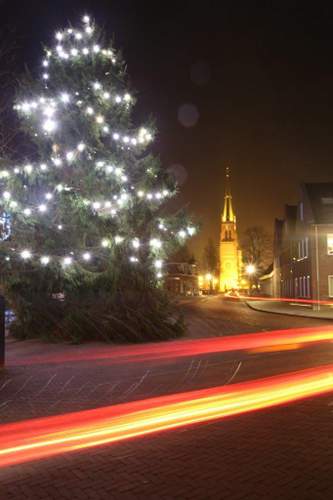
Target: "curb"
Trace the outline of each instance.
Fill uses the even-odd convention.
[[[245,300],[244,299],[245,304],[251,309],[256,311],[259,312],[270,314],[275,314],[287,316],[291,316],[301,318],[307,318],[313,320],[318,320],[333,321],[333,317],[322,317],[307,315],[302,315],[296,314],[292,312],[285,312],[275,311],[269,310],[259,309],[255,307],[249,302]]]

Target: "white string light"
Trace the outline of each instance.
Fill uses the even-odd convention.
[[[71,60],[73,65],[85,55],[94,63],[96,58],[106,58],[108,63],[117,63],[114,53],[111,49],[101,47],[91,36],[94,30],[89,18],[86,14],[82,19],[84,24],[81,30],[68,29],[64,31],[58,31],[55,35],[56,40],[55,49],[46,51],[46,56],[41,63],[44,70],[42,77],[45,82],[46,94],[31,100],[26,100],[16,106],[16,109],[28,118],[40,119],[39,124],[46,135],[61,130],[61,115],[74,109],[86,116],[86,120],[103,135],[118,143],[118,148],[122,150],[129,149],[133,146],[144,146],[154,138],[148,128],[142,127],[135,131],[115,130],[108,124],[108,112],[112,111],[112,105],[123,106],[125,110],[133,101],[130,93],[115,93],[103,82],[97,81],[90,83],[91,98],[86,101],[86,95],[81,95],[71,88],[50,99],[46,92],[50,92],[46,82],[52,81],[52,72],[53,60],[65,64],[65,60]],[[88,146],[78,138],[78,144],[61,151],[58,144],[53,146],[53,155],[49,162],[33,165],[29,164],[9,170],[0,170],[0,178],[4,183],[14,175],[32,175],[32,183],[35,177],[55,167],[66,167],[70,164],[73,169],[78,165],[85,168],[93,164],[95,168],[100,169],[107,175],[112,175],[112,179],[120,189],[110,200],[104,200],[97,196],[95,200],[82,199],[84,206],[89,207],[99,215],[115,216],[121,208],[132,206],[136,198],[151,204],[159,202],[171,194],[168,189],[162,189],[146,191],[132,186],[124,188],[123,184],[129,182],[123,165],[118,166],[102,160],[95,161],[93,157],[94,146]],[[103,238],[98,247],[104,256],[104,249],[112,248],[112,244],[119,245],[125,241],[138,254],[128,257],[133,264],[139,262],[140,248],[144,246],[151,251],[152,265],[158,278],[162,277],[163,260],[159,257],[164,256],[163,244],[160,238],[154,237],[145,242],[135,238],[128,240],[119,234],[111,238]],[[56,207],[58,196],[64,191],[75,189],[76,197],[79,193],[76,188],[59,183],[53,188],[48,185],[45,193],[39,193],[39,204],[24,207],[13,199],[10,191],[3,191],[2,196],[5,203],[27,217],[32,215],[43,214]],[[60,256],[37,255],[35,251],[24,249],[19,254],[23,260],[37,259],[43,267],[54,261],[59,261],[65,268],[76,262],[89,262],[99,250],[87,251],[82,249],[77,252],[72,251]],[[189,226],[174,232],[169,230],[170,234],[183,239],[195,233],[195,227]],[[164,232],[168,231],[167,227],[160,222],[158,228]],[[57,231],[63,230],[63,224],[56,224]],[[87,150],[83,157],[79,155]]]

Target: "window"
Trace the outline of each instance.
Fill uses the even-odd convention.
[[[303,222],[304,218],[304,206],[302,201],[299,205],[299,208],[300,220],[302,220]]]
[[[328,255],[332,255],[333,257],[333,233],[329,234],[327,234],[327,251]]]
[[[333,205],[333,197],[322,197],[321,200],[323,205]]]
[[[298,243],[298,258],[299,260],[307,258],[309,253],[309,238],[307,237],[304,238],[306,239],[299,240]]]
[[[306,282],[307,284],[306,285],[307,297],[311,297],[310,284],[310,276],[307,276],[307,282]]]
[[[299,296],[302,297],[303,297],[303,279],[301,276],[299,279]]]
[[[333,275],[329,275],[328,278],[328,285],[329,297],[333,297]]]

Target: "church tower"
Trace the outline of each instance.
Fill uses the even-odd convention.
[[[239,288],[241,261],[241,252],[239,248],[238,241],[236,223],[236,218],[232,203],[232,199],[230,181],[230,170],[228,166],[226,169],[226,181],[223,210],[221,216],[220,250],[220,291],[223,292],[232,289]]]

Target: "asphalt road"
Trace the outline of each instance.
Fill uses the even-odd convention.
[[[310,498],[329,498],[332,494],[332,419],[333,395],[310,399],[294,404],[231,418],[211,424],[203,424],[112,445],[104,446],[0,470],[0,498],[202,498]],[[138,361],[136,347],[120,348],[115,357],[113,346],[52,346],[30,342],[8,344],[8,368],[0,377],[0,421],[4,423],[110,405],[162,395],[236,383],[329,363],[333,361],[333,344],[329,342],[306,346],[299,345],[273,350],[247,350],[206,354],[149,359],[149,351]],[[224,300],[219,297],[200,297],[184,301],[181,306],[189,327],[187,343],[194,339],[282,329],[327,325],[327,321],[287,317],[253,311],[243,304]],[[120,357],[126,349],[129,358]]]

